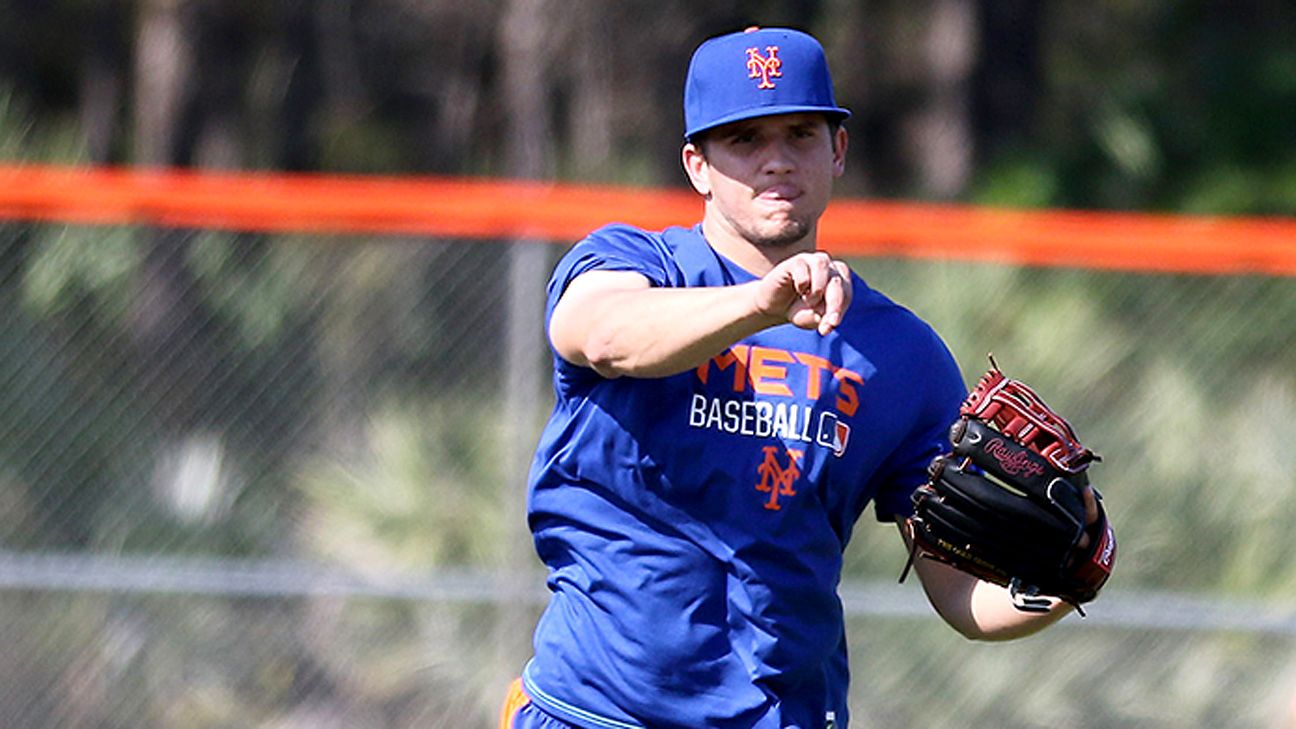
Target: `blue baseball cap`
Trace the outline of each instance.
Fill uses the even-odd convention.
[[[839,119],[847,119],[851,112],[836,105],[831,77],[824,51],[819,42],[808,34],[787,28],[748,28],[747,30],[709,39],[697,48],[690,62],[684,90],[685,137],[689,138],[715,127],[741,120],[770,115],[804,112],[820,112]]]

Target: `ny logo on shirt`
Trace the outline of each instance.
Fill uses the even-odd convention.
[[[802,450],[784,449],[787,457],[785,466],[779,462],[777,454],[781,446],[765,446],[763,449],[764,459],[757,469],[759,480],[755,486],[756,491],[769,493],[769,499],[763,507],[770,510],[781,510],[780,496],[795,496],[796,492],[793,488],[794,483],[801,473],[797,464],[804,454]]]

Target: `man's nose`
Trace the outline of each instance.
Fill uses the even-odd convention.
[[[761,172],[773,174],[785,174],[795,169],[795,162],[791,147],[786,140],[776,139],[767,143],[762,151]]]

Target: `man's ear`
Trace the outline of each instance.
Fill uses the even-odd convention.
[[[704,197],[709,197],[711,192],[709,179],[707,173],[709,165],[700,147],[692,142],[687,142],[682,149],[682,162],[693,188]]]
[[[839,177],[844,174],[846,161],[846,152],[848,144],[848,135],[844,126],[838,126],[834,133],[833,146],[834,153],[833,164],[833,173],[834,177]]]

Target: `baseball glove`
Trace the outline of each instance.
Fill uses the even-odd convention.
[[[991,357],[991,367],[961,405],[960,418],[950,429],[951,451],[931,462],[929,482],[915,491],[910,564],[915,556],[939,560],[990,582],[1007,586],[1018,609],[1030,612],[1048,611],[1051,595],[1077,607],[1093,599],[1110,575],[1116,552],[1115,536],[1096,491],[1097,521],[1089,521],[1083,492],[1089,487],[1087,468],[1100,457],[1081,444],[1070,425],[1023,383],[1005,377]]]

